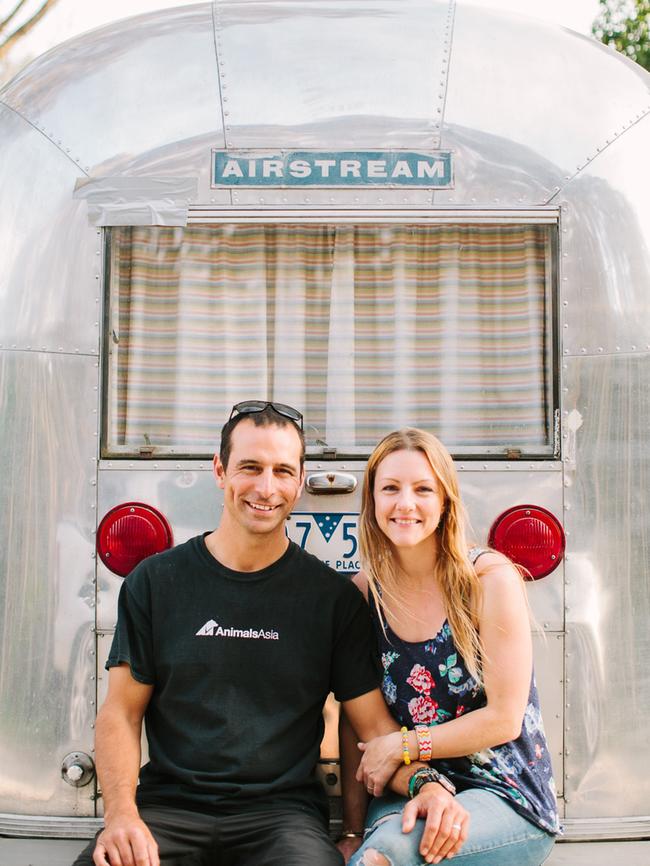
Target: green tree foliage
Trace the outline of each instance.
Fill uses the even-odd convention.
[[[650,71],[650,0],[599,0],[601,9],[592,27],[592,34],[602,42],[615,48]]]

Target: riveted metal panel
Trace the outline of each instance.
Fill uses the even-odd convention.
[[[223,146],[222,122],[217,79],[211,4],[160,11],[103,27],[66,43],[45,54],[17,76],[3,91],[4,100],[30,121],[86,171],[99,176],[126,173],[143,168],[143,163],[156,163],[158,149],[171,146],[180,158],[171,170],[181,175],[187,172],[187,160],[181,157],[191,150],[195,139],[210,132],[210,146]],[[205,174],[209,169],[209,149],[205,155]],[[194,174],[203,166],[202,158]]]
[[[650,759],[648,755],[648,719],[650,715],[650,585],[648,570],[650,559],[650,531],[647,514],[647,491],[650,485],[650,453],[647,446],[647,432],[650,425],[650,355],[571,358],[565,361],[566,407],[566,498],[565,523],[569,532],[566,565],[566,779],[567,816],[572,818],[647,815],[650,801]]]
[[[227,147],[264,147],[343,148],[352,143],[355,147],[412,148],[436,146],[446,83],[453,18],[453,3],[432,3],[427,0],[379,0],[371,4],[349,0],[315,0],[302,4],[216,2],[215,27]]]
[[[26,350],[98,354],[98,334],[101,237],[88,224],[85,204],[72,200],[75,180],[82,175],[78,168],[40,133],[7,107],[0,105],[0,135],[3,141],[0,165],[0,199],[2,206],[0,231],[0,347]]]
[[[0,812],[47,815],[93,815],[94,784],[75,789],[60,778],[62,758],[73,750],[92,754],[95,709],[94,556],[96,450],[97,368],[95,359],[37,353],[1,351],[0,356],[0,412],[2,439],[0,454],[0,520],[5,540],[0,547],[0,719],[0,765]]]
[[[650,107],[647,73],[636,64],[621,62],[621,58],[591,38],[526,18],[478,9],[460,2],[455,13],[453,45],[441,146],[456,149],[456,191],[436,194],[436,202],[459,201],[542,202],[559,189],[608,139]]]
[[[558,196],[562,212],[561,279],[564,353],[570,355],[592,355],[646,352],[650,349],[650,203],[647,169],[642,168],[650,150],[650,115],[623,133],[595,158]]]

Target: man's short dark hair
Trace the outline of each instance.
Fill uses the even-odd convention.
[[[222,429],[219,452],[219,457],[222,465],[226,469],[232,448],[232,433],[236,426],[244,420],[249,420],[259,427],[273,426],[284,427],[289,427],[295,430],[300,440],[301,447],[300,460],[300,466],[303,467],[305,458],[305,442],[303,432],[295,422],[276,411],[270,405],[262,410],[254,413],[236,414],[225,423]]]

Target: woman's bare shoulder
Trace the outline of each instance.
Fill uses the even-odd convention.
[[[476,572],[484,587],[489,586],[497,587],[506,585],[521,584],[522,576],[514,564],[505,556],[495,550],[487,550],[479,555],[474,564]]]
[[[506,565],[511,564],[507,557],[495,550],[487,548],[482,548],[474,561],[475,569],[479,574],[488,569],[497,565]]]
[[[479,556],[475,563],[476,572],[481,584],[483,596],[480,620],[483,629],[489,619],[505,628],[511,617],[527,620],[527,605],[524,581],[521,573],[507,557],[495,551],[489,550]]]

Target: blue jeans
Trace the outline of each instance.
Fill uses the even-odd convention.
[[[554,844],[554,838],[521,816],[502,798],[484,789],[470,789],[457,794],[457,799],[470,815],[469,836],[460,851],[452,859],[452,864],[460,866],[540,866],[548,856]],[[426,862],[418,850],[424,824],[420,819],[411,833],[405,834],[401,830],[402,810],[406,800],[391,794],[371,801],[366,823],[369,828],[366,832],[363,844],[350,860],[348,866],[363,866],[365,852],[374,850],[384,855],[390,866],[420,866]]]

